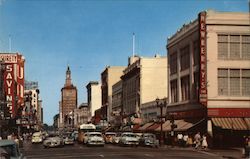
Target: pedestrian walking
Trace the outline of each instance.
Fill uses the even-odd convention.
[[[188,135],[186,133],[183,137],[183,146],[186,147],[187,147],[188,143]]]
[[[199,148],[201,144],[201,139],[200,132],[196,132],[198,133],[194,136],[194,138],[195,142],[194,140],[195,144],[195,149]]]
[[[206,140],[206,135],[203,135],[202,140],[202,148],[206,150],[208,146],[207,139]]]
[[[177,133],[178,145],[181,146],[183,145],[183,134],[179,133],[178,135]]]
[[[193,138],[191,136],[193,135],[189,134],[191,135],[188,135],[188,146],[191,147],[189,146],[193,147]]]

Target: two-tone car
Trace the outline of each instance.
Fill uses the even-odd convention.
[[[156,147],[156,148],[159,147],[159,140],[157,139],[155,134],[149,133],[145,133],[141,136],[140,140],[140,144],[141,146]]]
[[[45,148],[59,147],[63,147],[64,146],[64,142],[62,138],[58,136],[54,135],[50,135],[47,137],[46,138],[43,142],[44,149]]]
[[[120,138],[119,143],[121,146],[127,146],[125,145],[130,146],[138,146],[139,144],[139,140],[138,136],[134,133],[130,132],[124,132],[126,133],[122,133]]]
[[[102,133],[98,132],[90,132],[88,133],[87,134],[87,138],[86,145],[89,146],[104,146],[105,143]]]

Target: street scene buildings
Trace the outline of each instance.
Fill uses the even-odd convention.
[[[87,102],[78,105],[78,92],[72,81],[70,66],[67,65],[65,83],[61,90],[61,99],[59,103],[59,112],[54,118],[55,129],[75,131],[79,130],[80,125],[92,123],[103,133],[110,131],[121,132],[128,131],[140,133],[154,133],[161,144],[174,145],[179,134],[194,136],[198,132],[206,136],[208,145],[212,147],[221,146],[222,140],[225,146],[244,146],[245,136],[249,136],[250,128],[250,28],[249,13],[220,12],[209,10],[198,13],[196,19],[184,25],[169,37],[166,44],[166,56],[161,56],[157,54],[147,57],[133,55],[128,58],[128,66],[106,66],[100,74],[100,79],[94,79],[86,85]],[[0,110],[1,136],[5,138],[4,132],[13,133],[20,133],[42,130],[43,116],[42,101],[39,97],[39,89],[37,81],[24,83],[24,57],[18,53],[0,53],[1,87],[0,93],[1,105]]]

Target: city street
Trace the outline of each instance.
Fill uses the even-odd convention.
[[[37,144],[25,143],[23,148],[21,149],[26,158],[37,159],[41,158],[52,159],[56,159],[54,158],[61,159],[78,159],[83,158],[94,159],[98,158],[115,159],[154,159],[182,159],[209,159],[211,158],[216,159],[223,158],[219,156],[219,155],[204,151],[197,151],[192,149],[186,148],[166,148],[168,147],[160,148],[134,147],[122,147],[114,145],[106,145],[103,147],[86,147],[85,145],[77,144],[73,146],[65,146],[61,148],[56,148],[44,149],[42,144]]]

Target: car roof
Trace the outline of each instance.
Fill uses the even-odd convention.
[[[100,132],[88,132],[88,134],[103,134]]]
[[[131,132],[125,132],[121,134],[130,134],[137,135],[135,133]]]
[[[12,145],[16,145],[16,142],[12,140],[0,140],[0,147],[3,146]]]
[[[105,134],[107,135],[112,134],[118,134],[114,132],[106,132]]]

